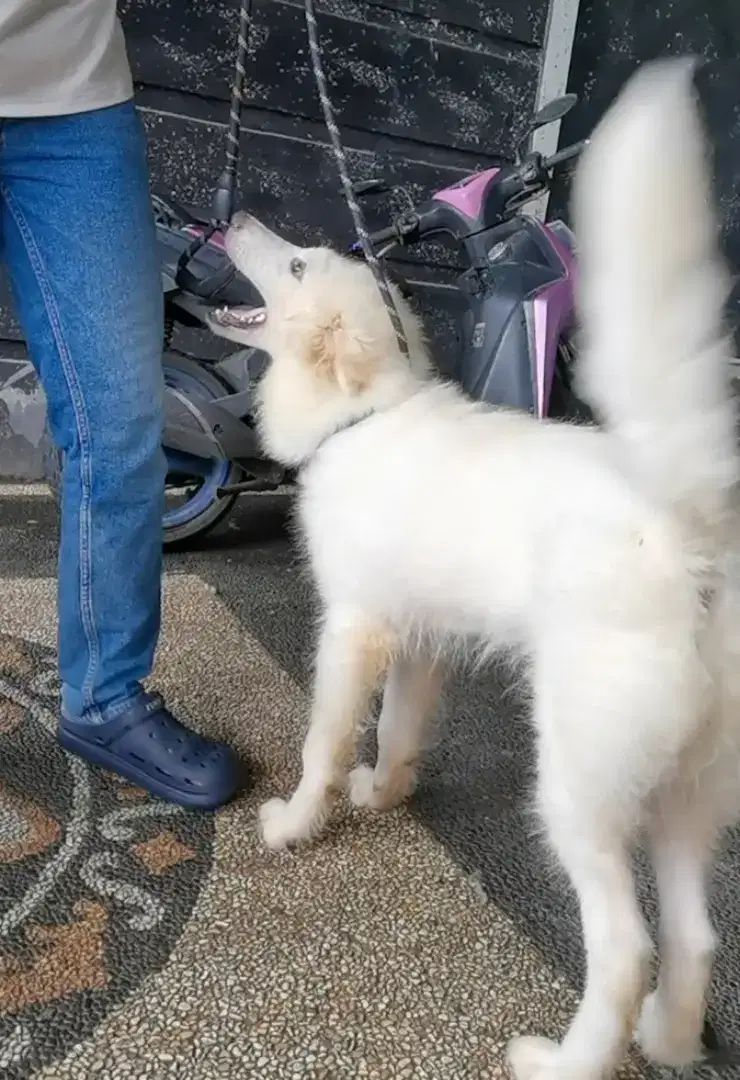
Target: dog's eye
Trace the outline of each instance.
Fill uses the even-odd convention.
[[[290,266],[290,270],[292,274],[296,279],[301,280],[305,271],[306,265],[304,261],[297,257],[292,259]]]

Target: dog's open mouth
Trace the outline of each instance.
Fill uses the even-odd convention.
[[[224,305],[213,310],[209,315],[209,320],[216,325],[226,328],[241,329],[247,329],[262,325],[267,321],[267,311],[265,307],[232,306]]]

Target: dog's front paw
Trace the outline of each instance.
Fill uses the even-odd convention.
[[[662,1007],[656,993],[651,993],[644,1001],[636,1033],[637,1042],[646,1057],[656,1064],[668,1067],[686,1067],[698,1061],[702,1056],[701,1036],[680,1024],[673,1023]]]
[[[517,1080],[549,1080],[556,1075],[556,1065],[560,1050],[559,1045],[549,1039],[533,1036],[523,1036],[511,1040],[508,1047],[507,1056],[510,1067]]]
[[[262,837],[267,847],[273,850],[281,850],[295,843],[304,838],[303,831],[292,807],[291,803],[279,798],[274,798],[262,805],[259,812]]]

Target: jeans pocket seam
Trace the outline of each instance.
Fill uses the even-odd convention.
[[[35,278],[38,285],[60,359],[64,379],[75,419],[76,434],[80,445],[82,497],[80,503],[79,552],[80,560],[80,603],[82,622],[89,651],[89,662],[82,688],[83,701],[95,719],[100,720],[99,711],[94,705],[93,690],[100,659],[100,650],[92,596],[92,461],[89,426],[84,399],[64,335],[61,320],[51,284],[30,228],[22,212],[6,187],[2,186],[0,191],[19,231]]]

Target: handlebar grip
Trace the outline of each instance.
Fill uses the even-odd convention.
[[[544,165],[548,170],[560,164],[579,156],[588,144],[588,140],[584,139],[556,153],[545,160]]]
[[[398,231],[396,225],[391,225],[371,234],[370,235],[370,239],[374,246],[398,238]]]
[[[396,227],[393,225],[369,234],[369,239],[373,247],[387,242],[391,240],[398,240],[398,232]],[[353,242],[349,250],[353,252],[358,252],[362,250],[362,246],[359,240]]]

